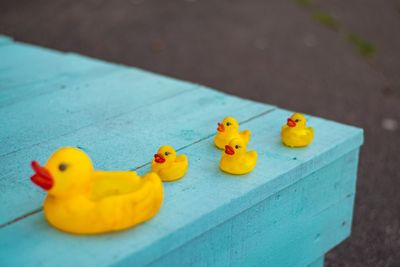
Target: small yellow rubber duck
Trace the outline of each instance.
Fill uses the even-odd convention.
[[[32,167],[35,173],[31,178],[32,182],[47,191],[47,196],[44,202],[44,213],[48,222],[55,227],[63,231],[78,234],[94,234],[120,230],[128,228],[152,218],[160,209],[163,199],[163,187],[160,179],[156,173],[149,173],[142,177],[138,176],[135,171],[95,171],[89,157],[80,149],[69,147],[64,147],[55,152],[49,159],[45,166],[40,166],[38,162],[32,161]]]
[[[245,144],[249,142],[251,134],[251,130],[245,130],[241,132],[239,132],[239,124],[235,118],[227,116],[221,123],[218,123],[217,134],[214,139],[215,143],[216,146],[220,149],[224,149],[226,145],[228,145],[231,140],[235,138],[237,138],[242,139]]]
[[[252,171],[256,165],[258,155],[256,151],[251,151],[247,152],[246,144],[243,139],[237,138],[231,140],[229,144],[225,146],[225,150],[222,155],[220,162],[220,168],[225,172],[238,175],[248,173]]]
[[[281,132],[281,136],[283,144],[289,147],[303,147],[308,145],[312,142],[314,135],[314,130],[310,127],[306,127],[306,118],[301,113],[295,113],[287,120],[287,124],[283,125]]]
[[[177,180],[181,178],[185,175],[188,168],[188,158],[182,154],[177,156],[175,151],[173,147],[166,145],[160,147],[152,162],[152,171],[158,174],[162,181],[173,181]]]

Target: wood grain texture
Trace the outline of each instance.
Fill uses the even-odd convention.
[[[359,147],[363,141],[363,133],[361,129],[310,116],[307,121],[315,128],[315,139],[310,147],[299,149],[290,149],[282,145],[280,139],[280,127],[293,112],[224,94],[202,86],[154,74],[133,68],[108,63],[74,54],[59,52],[14,42],[10,39],[0,37],[0,54],[5,60],[0,62],[0,175],[1,205],[0,212],[0,247],[0,265],[62,266],[79,265],[93,266],[163,264],[169,262],[174,265],[194,263],[198,265],[252,262],[256,265],[275,262],[311,264],[319,264],[324,253],[348,235],[350,230]],[[189,157],[189,169],[185,178],[177,182],[165,184],[165,201],[160,213],[152,220],[135,228],[119,233],[95,236],[74,236],[62,233],[48,226],[40,210],[44,194],[30,183],[30,160],[35,159],[43,162],[60,146],[78,146],[90,155],[97,169],[116,170],[136,169],[142,175],[150,169],[148,164],[157,148],[164,144],[170,144]],[[227,115],[235,116],[241,123],[241,128],[253,131],[249,149],[256,149],[259,153],[258,165],[252,173],[239,177],[227,175],[219,171],[218,164],[221,152],[214,147],[213,142],[217,122]],[[25,257],[9,257],[23,250]],[[315,242],[315,236],[319,232],[322,242]],[[267,250],[271,258],[260,257]],[[345,220],[347,224],[337,228]],[[287,253],[294,256],[288,259]]]

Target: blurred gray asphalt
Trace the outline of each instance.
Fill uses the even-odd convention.
[[[366,140],[362,150],[358,179],[355,215],[352,236],[326,256],[327,266],[400,266],[400,170],[400,0],[351,0],[347,1],[331,0],[285,0],[213,1],[189,0],[161,1],[139,0],[121,1],[92,0],[76,1],[26,0],[14,1],[0,0],[0,33],[12,36],[17,40],[66,51],[72,51],[107,60],[135,66],[182,79],[210,86],[226,92],[291,109],[358,126],[364,128]],[[376,55],[367,58],[358,52],[357,47],[369,47],[365,42],[354,44],[347,40],[348,33],[354,33],[376,46]]]

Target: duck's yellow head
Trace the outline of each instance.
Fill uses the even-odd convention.
[[[86,191],[90,185],[90,181],[93,171],[94,171],[92,163],[89,157],[80,149],[69,147],[65,147],[58,150],[50,157],[45,165],[41,167],[38,162],[34,161],[32,163],[32,167],[35,173],[31,178],[32,182],[45,190],[50,194],[56,196],[67,196],[72,194]]]
[[[176,152],[173,147],[166,145],[162,146],[161,146],[158,151],[157,154],[154,155],[154,162],[158,163],[159,164],[174,162],[176,158]]]
[[[218,123],[218,129],[217,127],[218,132],[228,133],[238,131],[239,129],[239,124],[235,118],[229,116],[225,118],[224,119],[222,122]]]
[[[242,139],[238,138],[233,138],[229,143],[229,145],[226,145],[225,148],[225,154],[229,155],[230,156],[235,156],[243,154],[247,152],[247,149],[246,144]]]
[[[303,114],[298,113],[294,113],[290,118],[288,118],[287,122],[287,126],[288,126],[292,128],[305,128],[306,126],[306,119]]]

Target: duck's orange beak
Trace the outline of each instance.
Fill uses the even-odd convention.
[[[165,161],[165,157],[163,155],[159,154],[155,154],[154,157],[155,162],[158,163],[164,163]]]
[[[227,145],[225,147],[225,153],[229,155],[234,155],[235,153],[234,149],[231,147],[231,146]]]
[[[31,166],[35,173],[32,177],[31,175],[31,181],[38,186],[45,190],[49,190],[53,187],[54,181],[49,171],[44,167],[40,166],[40,164],[36,161],[32,161]]]
[[[296,125],[296,123],[293,119],[289,118],[288,117],[287,124],[289,127],[295,127]]]
[[[218,123],[218,126],[217,131],[222,132],[224,132],[225,129],[224,124],[220,123]]]

